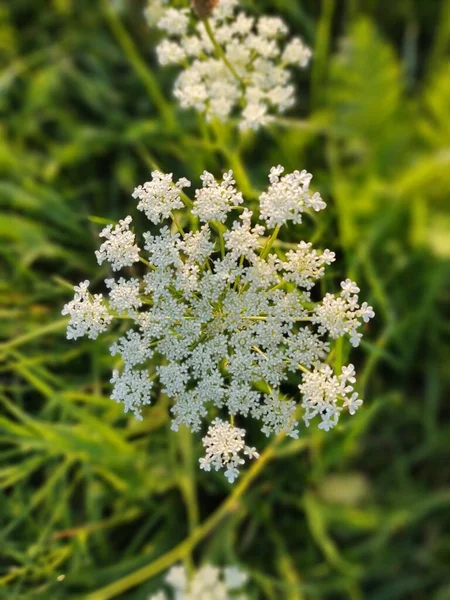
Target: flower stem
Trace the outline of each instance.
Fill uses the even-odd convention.
[[[86,596],[86,600],[108,600],[117,596],[153,577],[184,558],[189,553],[227,516],[235,511],[241,498],[266,465],[276,454],[276,448],[284,438],[285,434],[281,432],[271,443],[243,476],[232,492],[213,514],[195,529],[190,536],[166,553],[149,564]]]
[[[112,10],[107,0],[102,0],[102,6],[105,17],[111,30],[122,49],[125,55],[143,84],[152,100],[163,118],[168,129],[173,131],[176,127],[176,120],[173,111],[167,102],[161,90],[157,79],[140,54],[134,42],[116,13]]]
[[[171,215],[173,221],[177,229],[183,238],[185,234],[185,233],[174,212],[172,212]]]
[[[139,262],[143,263],[145,265],[149,268],[153,270],[156,270],[156,267],[150,263],[145,259],[143,257],[139,257]]]
[[[262,259],[266,258],[276,239],[280,230],[280,226],[278,224],[271,236],[266,242],[261,252],[260,257]]]
[[[208,18],[204,17],[203,22],[207,34],[213,45],[217,55],[224,63],[235,79],[239,82],[241,86],[245,86],[244,80],[240,77],[231,63],[227,57],[223,49],[220,45],[215,37],[214,33]]]

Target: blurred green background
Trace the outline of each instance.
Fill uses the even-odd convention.
[[[153,52],[159,36],[145,26],[141,1],[61,0],[9,0],[0,4],[0,598],[72,598],[144,600],[160,586],[166,568],[180,560],[240,565],[251,575],[253,599],[450,599],[450,432],[446,390],[450,379],[448,312],[450,260],[450,2],[446,0],[268,0],[242,3],[250,12],[280,14],[315,50],[311,68],[298,74],[299,102],[290,122],[241,139],[225,128],[220,141],[207,137],[196,113],[179,111],[170,94],[176,70],[157,68]],[[377,313],[360,349],[351,353],[366,405],[331,433],[301,429],[300,440],[269,445],[263,461],[231,488],[222,475],[199,472],[200,436],[170,433],[167,402],[160,396],[141,423],[123,415],[122,408],[107,398],[112,359],[107,351],[111,338],[74,344],[65,340],[61,307],[72,295],[67,285],[89,278],[96,285],[105,275],[93,256],[102,222],[135,213],[132,188],[148,179],[153,165],[197,182],[203,168],[218,174],[232,166],[249,197],[264,188],[269,167],[281,163],[289,170],[307,168],[330,207],[312,229],[297,225],[290,230],[291,240],[311,237],[317,246],[338,250],[340,260],[332,276],[354,278]]]

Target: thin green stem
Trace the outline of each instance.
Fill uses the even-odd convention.
[[[173,112],[167,103],[156,78],[143,59],[140,55],[131,37],[119,18],[116,12],[111,9],[107,0],[102,0],[103,12],[111,30],[122,49],[124,53],[148,92],[149,96],[156,106],[164,120],[167,127],[173,130],[176,128],[176,121]]]
[[[185,234],[185,233],[174,212],[173,213],[172,211],[171,216],[176,227],[183,238]]]
[[[281,226],[277,225],[274,231],[271,236],[266,242],[261,252],[260,257],[262,259],[266,258],[270,251],[277,237],[280,230]]]
[[[139,257],[139,262],[140,262],[145,265],[149,268],[153,270],[156,270],[156,267],[150,263],[145,259],[143,257]]]
[[[225,256],[225,243],[223,235],[223,231],[225,230],[225,226],[221,223],[217,221],[211,221],[210,224],[216,231],[218,235],[219,246],[221,254],[222,260]]]
[[[311,373],[311,371],[299,363],[297,365],[298,369],[305,373]]]
[[[213,45],[217,55],[224,63],[228,69],[235,79],[239,82],[241,86],[246,85],[244,81],[239,75],[227,57],[223,49],[220,45],[215,37],[213,30],[209,21],[207,18],[203,18],[203,23],[207,34]]]
[[[233,513],[237,506],[238,502],[269,461],[276,455],[276,449],[286,435],[281,432],[261,454],[259,458],[242,477],[240,481],[226,499],[213,514],[194,530],[190,536],[165,554],[149,564],[93,593],[86,596],[86,600],[108,600],[117,596],[144,582],[165,570],[175,563],[181,560],[197,546],[205,537],[211,533],[226,516]]]

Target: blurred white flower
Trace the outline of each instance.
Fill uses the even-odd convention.
[[[200,16],[209,16],[209,21],[198,20],[188,9],[165,8],[160,0],[151,0],[145,13],[150,26],[156,26],[168,36],[157,46],[157,56],[161,65],[179,65],[185,67],[175,82],[174,93],[182,108],[193,108],[204,113],[208,120],[216,118],[223,121],[237,114],[241,129],[257,129],[270,123],[276,114],[283,113],[295,104],[295,89],[291,82],[291,68],[307,68],[312,52],[298,36],[290,39],[288,27],[280,18],[264,16],[255,19],[236,9],[239,3],[235,0],[222,0],[218,3],[212,0],[196,0],[197,12]]]
[[[248,578],[247,574],[235,567],[226,567],[222,569],[209,564],[204,564],[189,577],[187,572],[184,566],[178,565],[172,567],[166,576],[165,580],[173,595],[161,591],[150,596],[147,600],[168,600],[173,598],[177,600],[232,600],[247,600],[247,596],[243,591],[243,587],[247,584]]]

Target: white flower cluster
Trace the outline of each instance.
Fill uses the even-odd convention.
[[[228,423],[216,418],[209,427],[207,435],[203,438],[203,442],[206,452],[206,456],[200,459],[200,468],[210,472],[212,466],[216,471],[222,468],[226,469],[224,473],[229,482],[233,483],[236,478],[239,474],[239,465],[244,464],[245,459],[238,455],[242,452],[250,459],[260,457],[256,450],[257,449],[246,446],[244,442],[245,430],[235,427]]]
[[[260,202],[261,217],[265,220],[268,227],[270,228],[283,225],[287,220],[291,220],[295,223],[301,223],[301,216],[305,209],[311,208],[316,212],[326,208],[326,204],[322,199],[318,191],[311,196],[308,191],[312,175],[305,170],[295,172],[282,176],[284,169],[281,165],[271,168],[269,176],[270,185],[268,190],[261,195]]]
[[[120,220],[113,230],[113,225],[109,225],[101,231],[100,237],[107,239],[95,253],[99,266],[105,261],[110,262],[112,270],[117,271],[124,267],[131,265],[139,260],[139,249],[135,244],[135,236],[129,227],[132,220],[131,216],[127,216],[124,220]]]
[[[103,294],[89,295],[88,288],[90,282],[87,280],[74,287],[75,294],[73,300],[64,306],[61,314],[70,316],[70,320],[67,331],[67,339],[75,339],[86,335],[91,339],[96,339],[100,333],[105,332],[113,318],[106,307],[103,303]]]
[[[240,128],[245,129],[257,129],[273,120],[275,113],[283,113],[295,104],[295,89],[291,82],[291,67],[307,67],[312,51],[297,37],[287,40],[288,28],[281,18],[262,16],[256,19],[241,11],[236,12],[237,0],[221,0],[213,11],[208,22],[193,20],[189,9],[168,7],[166,2],[159,0],[151,0],[145,14],[150,25],[156,24],[168,36],[156,47],[160,65],[181,65],[185,67],[176,80],[174,93],[182,108],[193,108],[206,114],[208,120],[215,118],[223,121],[240,111]]]
[[[220,183],[207,171],[202,176],[202,185],[192,201],[179,192],[191,183],[184,179],[174,184],[171,175],[154,172],[151,180],[135,190],[133,196],[139,200],[138,206],[159,229],[145,233],[141,261],[147,268],[142,278],[107,278],[108,297],[89,296],[86,281],[75,289],[75,298],[65,306],[63,313],[70,315],[68,338],[85,335],[94,338],[107,327],[115,316],[122,324],[128,320],[131,326],[111,347],[111,353],[120,357],[124,368],[113,372],[113,398],[142,419],[141,408],[150,402],[152,387],[156,385],[172,400],[173,430],[183,424],[198,432],[210,414],[216,417],[203,440],[207,452],[200,462],[202,470],[223,469],[230,482],[236,478],[245,456],[250,459],[258,456],[256,450],[245,445],[244,430],[234,426],[234,419],[253,418],[260,422],[261,430],[266,436],[283,432],[294,438],[298,436],[297,401],[285,396],[281,389],[292,372],[303,372],[302,393],[306,424],[317,415],[321,428],[327,430],[335,425],[343,408],[353,414],[361,403],[353,391],[354,373],[352,366],[344,367],[341,375],[335,376],[327,362],[333,340],[345,335],[357,346],[361,337],[360,326],[374,316],[372,308],[358,300],[359,288],[350,280],[343,281],[339,295],[327,294],[317,303],[312,296],[313,287],[336,257],[330,250],[319,252],[303,241],[285,254],[275,244],[279,228],[290,222],[299,223],[304,212],[323,209],[325,205],[319,194],[309,192],[310,174],[303,171],[281,176],[283,167],[275,167],[269,174],[269,187],[260,197],[259,207],[260,223],[256,223],[252,212],[240,205],[245,201],[236,188],[232,172],[226,173]],[[128,217],[114,229],[110,226],[100,234],[107,239],[100,250],[113,269],[134,263],[139,257]],[[191,232],[184,233],[174,212],[180,210],[182,199],[190,208]],[[216,416],[228,413],[232,424]]]
[[[167,584],[171,589],[174,595],[161,591],[150,596],[149,600],[168,600],[173,598],[173,600],[247,600],[247,595],[243,593],[243,587],[247,584],[248,576],[244,573],[235,567],[226,567],[222,569],[206,563],[189,577],[185,567],[178,565],[171,568],[167,575],[165,580]]]
[[[145,213],[148,219],[156,224],[162,220],[170,217],[173,210],[179,209],[184,206],[180,195],[183,188],[191,186],[191,182],[184,178],[173,184],[172,178],[172,174],[163,174],[157,171],[153,171],[151,182],[147,182],[142,186],[138,186],[133,193],[133,197],[139,199],[137,208]]]
[[[331,294],[326,294],[321,304],[316,307],[314,316],[312,318],[313,322],[319,324],[319,333],[329,333],[330,337],[336,339],[346,334],[349,335],[351,344],[355,347],[359,346],[360,341],[362,334],[356,330],[360,325],[360,319],[366,323],[375,316],[373,309],[365,302],[360,306],[358,303],[359,299],[358,294],[360,290],[355,283],[348,279],[340,284],[342,289],[339,298]]]
[[[356,381],[354,366],[350,364],[343,367],[340,375],[336,376],[329,365],[323,363],[315,371],[305,374],[299,388],[303,395],[302,407],[306,410],[303,417],[306,426],[309,426],[309,421],[317,415],[321,416],[321,422],[318,428],[328,431],[338,423],[339,415],[343,408],[347,408],[352,416],[363,402],[358,398],[358,393],[353,391],[353,385]],[[338,400],[343,402],[342,407],[337,404]]]

